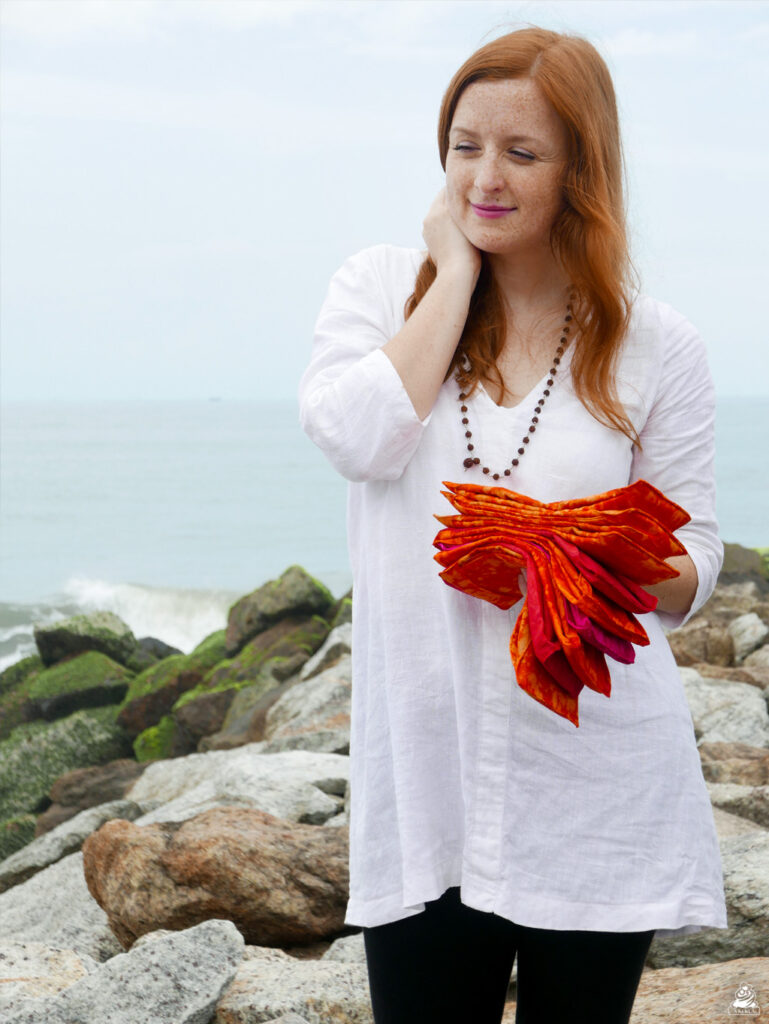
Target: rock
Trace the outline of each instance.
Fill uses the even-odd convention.
[[[719,583],[731,584],[738,583],[753,583],[762,594],[767,593],[769,586],[761,555],[757,550],[743,547],[737,544],[724,543],[724,560],[719,576]]]
[[[0,1019],[5,1020],[4,1013],[9,1013],[25,999],[49,997],[58,993],[94,971],[99,965],[90,957],[78,954],[70,950],[54,949],[41,942],[28,942],[0,941]]]
[[[708,600],[693,618],[700,619],[718,625],[728,625],[731,620],[741,614],[756,610],[756,606],[760,605],[764,602],[766,597],[755,582],[748,582],[725,584],[719,582]]]
[[[108,803],[82,811],[70,820],[31,842],[23,848],[0,862],[0,893],[22,882],[51,864],[80,849],[86,837],[107,821],[114,819],[134,820],[151,809],[149,805],[124,800]]]
[[[11,665],[0,674],[0,741],[6,739],[15,727],[24,721],[24,706],[26,702],[27,692],[35,677],[44,667],[41,659],[35,655],[24,659]]]
[[[84,879],[82,852],[77,852],[60,860],[0,895],[0,941],[42,942],[50,946],[70,949],[99,961],[106,960],[123,950],[109,927],[105,913],[89,893]]]
[[[728,812],[715,806],[712,811],[719,841],[749,834],[763,833],[767,830],[747,819]]]
[[[720,841],[729,929],[707,929],[677,937],[654,937],[646,962],[656,968],[678,966],[693,967],[708,963],[733,960],[742,957],[764,957],[769,955],[769,832],[762,829]]]
[[[680,671],[698,743],[713,742],[737,742],[756,747],[769,747],[769,715],[766,702],[760,691],[748,684],[710,679],[704,680],[692,669],[682,667]]]
[[[156,661],[162,660],[170,656],[182,654],[183,652],[177,648],[172,646],[157,638],[153,637],[144,637],[137,640],[139,647]]]
[[[669,633],[667,637],[677,663],[681,666],[689,666],[697,662],[706,662],[713,665],[729,666],[733,664],[734,656],[733,641],[726,626],[713,626],[699,619],[692,619],[686,625]]]
[[[717,743],[701,743],[698,748],[705,780],[714,783],[734,783],[746,786],[762,786],[769,785],[769,750],[740,743]]]
[[[765,645],[760,648],[746,657],[741,668],[749,670],[754,677],[759,680],[761,687],[769,686],[769,645]]]
[[[251,639],[268,628],[280,619],[290,615],[319,615],[325,618],[336,603],[328,589],[298,566],[290,566],[279,579],[268,582],[257,590],[239,600],[230,608],[226,636],[227,656],[232,657]]]
[[[349,776],[349,758],[341,755],[302,751],[268,754],[259,754],[260,744],[254,744],[232,750],[189,755],[183,759],[151,764],[128,792],[128,797],[137,802],[158,800],[165,806],[137,820],[139,825],[163,821],[181,821],[213,806],[236,803],[242,806],[256,808],[287,821],[321,824],[339,812],[339,798],[344,794]]]
[[[349,754],[351,685],[351,655],[345,655],[338,663],[315,676],[288,689],[271,707],[266,716],[264,753],[299,749],[319,751],[325,750],[342,754]]]
[[[187,755],[195,750],[195,742],[189,734],[171,713],[162,717],[157,725],[151,726],[141,732],[134,741],[133,748],[137,760],[142,763],[158,760],[178,758]]]
[[[195,751],[202,738],[218,731],[221,727],[237,691],[232,689],[197,695],[194,700],[187,703],[177,702],[173,709],[172,716],[179,729],[184,731],[189,740],[190,752]]]
[[[351,622],[347,622],[333,628],[321,647],[303,666],[300,673],[300,677],[303,681],[311,678],[336,664],[343,656],[351,654],[352,640],[352,629]]]
[[[36,823],[36,817],[32,814],[19,814],[0,821],[0,863],[6,858],[11,856],[18,851],[24,848],[34,838]]]
[[[147,767],[127,757],[100,765],[73,770],[58,777],[52,785],[49,795],[53,803],[37,820],[36,837],[41,835],[88,808],[123,799],[126,791]]]
[[[700,661],[689,666],[704,678],[715,678],[731,682],[744,682],[762,689],[764,684],[758,676],[741,666],[714,666]]]
[[[352,622],[352,590],[350,589],[347,593],[340,598],[334,610],[331,615],[331,625],[333,629],[345,624]]]
[[[734,645],[735,661],[738,665],[750,654],[764,644],[769,636],[769,628],[754,611],[738,616],[727,626]]]
[[[321,959],[337,962],[367,964],[362,930],[353,934],[341,937],[335,940],[323,955]]]
[[[0,742],[0,820],[18,813],[34,813],[48,806],[48,793],[55,780],[66,771],[116,759],[130,751],[130,746],[124,733],[114,722],[116,708],[107,707],[81,711],[52,723],[36,722],[18,726],[7,740]]]
[[[765,828],[769,828],[769,785],[761,786],[753,786],[730,783],[709,783],[708,788],[712,804],[731,813],[748,819]]]
[[[249,943],[277,945],[315,941],[343,929],[348,887],[348,836],[341,830],[293,824],[258,810],[243,808],[216,808],[186,821],[141,826],[123,821],[110,821],[85,841],[83,848],[85,877],[91,894],[106,911],[111,927],[123,946],[129,946],[138,936],[159,927],[179,929],[214,916],[232,920]]]
[[[271,674],[273,666],[269,663],[261,670],[266,673],[258,682],[237,691],[219,731],[202,739],[197,749],[201,752],[209,750],[225,750],[248,744],[253,744],[263,739],[267,713],[274,703],[292,686],[297,684],[300,679],[298,675],[278,684],[276,678]]]
[[[283,1021],[288,1014],[288,1021],[295,1014],[310,1024],[373,1024],[366,966],[356,963],[343,963],[324,961],[267,962],[254,958],[241,964],[231,985],[218,1005],[213,1024],[253,1024],[260,1021]]]
[[[744,987],[749,986],[760,997],[760,1009],[763,1013],[769,1002],[769,958],[742,958],[690,968],[675,967],[666,969],[644,971],[637,992],[629,1024],[714,1024],[734,1020],[735,998],[740,990],[744,997],[742,1005],[748,1005],[750,998]],[[753,1020],[755,1016],[749,1015],[743,1019]]]
[[[34,626],[34,638],[44,665],[50,666],[66,657],[88,651],[98,651],[123,665],[131,667],[131,661],[138,648],[137,641],[129,627],[116,615],[110,612],[96,612],[86,615],[77,615],[48,625]]]
[[[27,691],[27,698],[24,708],[25,720],[30,721],[41,718],[50,721],[64,717],[80,709],[121,703],[126,693],[132,674],[122,665],[98,651],[88,651],[82,654],[73,656],[36,674]]]
[[[213,667],[225,657],[225,630],[219,630],[205,638],[189,655],[174,655],[143,671],[133,680],[120,710],[118,721],[133,738],[147,729],[158,724],[164,716],[170,713],[173,706],[182,694],[197,687]]]
[[[85,1021],[119,1024],[209,1024],[221,995],[234,977],[243,952],[243,939],[229,921],[210,920],[178,934],[167,936],[115,957],[52,998],[35,1000],[7,1018],[6,1024],[39,1024],[43,1019],[48,1024],[78,1024]]]

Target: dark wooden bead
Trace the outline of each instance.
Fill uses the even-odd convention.
[[[467,398],[467,395],[463,392],[462,391],[459,395],[459,399],[463,401]]]
[[[520,455],[524,453],[524,449],[523,447],[519,447],[518,452],[519,456]]]
[[[519,459],[515,458],[512,461],[512,465],[514,466],[518,466],[519,462]]]
[[[467,450],[469,451],[473,451],[474,449],[474,445],[472,444],[468,444],[467,446]]]
[[[556,356],[553,361],[556,366],[560,364],[560,360],[561,361],[559,356]]]
[[[475,457],[472,462],[476,465],[478,465],[480,461],[479,458]]]
[[[490,472],[488,467],[483,467],[483,472],[484,474],[488,474]]]
[[[461,411],[463,412],[467,412],[467,406],[463,405],[461,407]]]
[[[499,473],[494,473],[493,475],[493,479],[496,480],[500,479],[499,478]]]
[[[528,429],[530,434],[536,431],[536,427],[533,425],[531,425]]]
[[[530,440],[528,436],[525,436],[522,440],[522,442],[524,445],[529,443],[529,439]]]
[[[572,318],[571,314],[567,314],[566,318],[564,319],[568,322],[572,320]]]
[[[554,381],[552,378],[550,379],[548,379],[547,382],[548,387],[550,387],[553,385]],[[549,392],[545,392],[548,394],[549,394]]]
[[[551,375],[555,375],[557,372],[557,370],[555,366],[552,366],[549,371],[549,372]]]
[[[464,424],[468,424],[469,421],[467,417],[463,417],[461,421]]]
[[[466,437],[472,437],[472,432],[468,431],[466,431],[465,434]]]
[[[550,392],[547,388],[543,393],[545,397],[546,396],[549,396]]]
[[[471,468],[473,465],[473,459],[468,457],[464,460],[463,464],[465,468]]]
[[[511,470],[509,469],[505,469],[504,471],[504,475],[508,477],[511,473]],[[513,460],[513,464],[517,464],[517,460]]]
[[[532,421],[534,423],[538,423],[539,421],[538,416],[534,415],[536,416],[533,416]]]

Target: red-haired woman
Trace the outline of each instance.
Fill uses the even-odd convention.
[[[517,953],[517,1024],[622,1024],[627,1021],[652,938],[726,926],[722,871],[714,823],[684,690],[662,627],[679,626],[706,601],[723,557],[714,514],[713,447],[714,396],[703,344],[693,326],[672,308],[632,290],[626,239],[620,134],[611,76],[593,45],[579,38],[533,28],[507,34],[474,53],[452,78],[439,113],[439,149],[447,180],[423,223],[427,252],[380,244],[350,257],[334,276],[317,322],[312,358],[300,387],[301,423],[339,471],[349,480],[348,529],[354,591],[351,747],[350,894],[345,923],[363,927],[375,1024],[499,1023]],[[509,613],[444,585],[434,561],[435,514],[451,512],[440,491],[446,479],[497,485],[545,502],[584,497],[625,485],[643,477],[688,512],[692,520],[676,534],[689,553],[672,560],[680,575],[652,588],[659,609],[642,617],[650,642],[629,665],[613,662],[611,699],[586,688],[581,695],[579,729],[516,687],[508,644],[519,603]]]

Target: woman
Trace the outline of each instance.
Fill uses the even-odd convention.
[[[517,1024],[627,1022],[651,938],[726,926],[722,873],[713,819],[682,684],[662,629],[680,625],[706,601],[723,557],[714,514],[713,451],[714,397],[703,344],[692,326],[670,307],[631,291],[625,229],[620,138],[612,80],[596,49],[582,39],[533,28],[507,34],[480,49],[458,70],[442,100],[438,143],[447,181],[423,223],[427,253],[381,244],[350,257],[334,276],[317,323],[312,359],[299,389],[303,427],[350,483],[347,528],[354,583],[350,886],[346,923],[363,928],[375,1022],[500,1022],[513,959],[518,955]],[[495,485],[547,502],[593,495],[644,478],[689,512],[691,521],[676,533],[688,552],[671,561],[679,576],[649,589],[658,597],[658,610],[641,617],[651,643],[637,651],[634,665],[611,663],[612,697],[584,690],[578,730],[516,686],[508,645],[520,602],[509,613],[444,585],[434,560],[435,515],[452,511],[441,494],[443,480]]]

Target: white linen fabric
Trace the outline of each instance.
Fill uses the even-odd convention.
[[[640,617],[651,641],[628,667],[611,661],[612,697],[582,690],[579,728],[536,702],[516,684],[508,644],[520,603],[508,612],[452,589],[441,581],[432,543],[439,526],[433,515],[454,512],[441,493],[442,481],[492,482],[479,468],[463,469],[467,452],[455,380],[446,381],[430,414],[420,421],[397,372],[380,347],[400,330],[423,252],[382,244],[351,256],[333,277],[316,326],[311,362],[300,383],[300,419],[307,434],[349,481],[348,536],[354,591],[351,732],[350,891],[345,924],[372,927],[419,913],[450,886],[459,886],[463,903],[527,926],[559,930],[646,931],[677,935],[727,925],[719,846],[683,686],[662,627],[680,625],[688,616],[650,613]],[[698,588],[690,616],[711,594],[723,558],[714,511],[714,395],[703,343],[690,323],[666,304],[638,296],[618,368],[619,395],[642,440],[642,452],[589,414],[571,388],[568,347],[528,452],[504,485],[545,502],[587,496],[645,478],[688,511],[692,521],[678,532],[697,568]],[[544,386],[544,378],[518,407],[498,407],[481,387],[466,404],[477,455],[496,472],[508,466]]]

